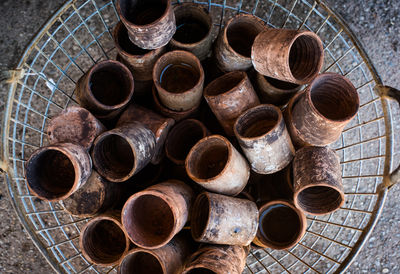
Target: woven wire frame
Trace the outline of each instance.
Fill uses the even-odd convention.
[[[227,20],[238,13],[249,13],[258,16],[271,28],[306,29],[317,33],[323,41],[325,53],[325,64],[323,70],[337,72],[349,78],[357,88],[361,104],[359,113],[348,125],[338,141],[332,145],[340,157],[346,201],[343,207],[336,212],[323,216],[307,216],[308,224],[306,235],[296,246],[286,251],[267,249],[252,249],[249,255],[244,273],[289,273],[293,272],[320,273],[340,272],[345,270],[359,251],[377,221],[384,204],[387,188],[380,186],[391,168],[392,156],[392,137],[391,113],[386,100],[379,97],[373,90],[374,86],[382,82],[359,43],[340,18],[332,12],[324,2],[307,0],[282,1],[274,0],[212,0],[206,1],[180,1],[176,2],[194,2],[206,6],[214,21],[214,37]],[[109,0],[86,0],[82,1],[69,1],[48,21],[28,47],[18,66],[25,72],[23,77],[11,85],[4,124],[3,145],[3,156],[8,161],[7,178],[10,195],[20,219],[35,244],[56,271],[71,273],[103,273],[116,272],[115,267],[104,268],[90,264],[79,251],[79,234],[82,227],[88,220],[74,217],[64,211],[61,203],[41,201],[29,192],[24,177],[24,163],[34,150],[47,144],[46,129],[49,119],[68,106],[77,104],[74,94],[75,83],[86,70],[99,61],[116,57],[111,31],[119,19],[113,2]]]

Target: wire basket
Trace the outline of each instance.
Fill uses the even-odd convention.
[[[310,30],[318,34],[324,43],[325,63],[323,70],[340,73],[350,79],[357,88],[360,98],[360,111],[343,132],[339,140],[332,145],[340,157],[346,202],[338,211],[325,216],[307,216],[308,224],[306,234],[296,246],[286,251],[266,249],[251,250],[244,273],[275,273],[296,272],[319,273],[342,272],[347,268],[358,253],[378,220],[391,182],[390,172],[392,163],[393,137],[389,101],[378,95],[385,90],[378,75],[361,45],[342,20],[323,1],[299,0],[209,0],[196,2],[207,7],[214,21],[213,33],[215,37],[228,19],[240,12],[250,13],[259,17],[270,27]],[[117,56],[110,31],[119,20],[113,0],[86,0],[82,1],[68,1],[42,28],[27,48],[16,69],[9,72],[11,84],[3,123],[2,148],[3,161],[1,167],[6,173],[9,193],[21,222],[37,247],[57,272],[78,273],[101,273],[116,272],[116,268],[104,268],[91,265],[79,251],[79,232],[87,220],[74,217],[64,211],[61,203],[41,201],[29,192],[24,177],[24,163],[34,150],[47,144],[46,129],[49,120],[69,105],[77,104],[73,93],[76,82],[87,69],[97,62]]]

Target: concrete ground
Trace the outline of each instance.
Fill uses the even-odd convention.
[[[388,0],[384,1],[372,0],[367,1],[327,0],[333,9],[343,16],[357,36],[362,42],[385,84],[400,88],[400,4],[398,0]],[[52,13],[54,13],[64,0],[43,1],[39,0],[1,0],[0,5],[0,69],[11,68],[16,65],[22,53],[24,48],[36,32]],[[367,273],[371,272],[388,273],[399,273],[400,258],[399,254],[400,246],[400,204],[397,199],[400,195],[400,186],[395,186],[390,190],[384,211],[372,235],[359,255],[348,271],[355,273]],[[4,182],[0,182],[0,241],[0,273],[50,273],[52,270],[25,233],[16,216],[8,199],[6,187]],[[6,85],[0,85],[0,112],[4,111],[4,103],[8,89]]]

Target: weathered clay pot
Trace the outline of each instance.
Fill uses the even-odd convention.
[[[286,200],[273,200],[263,205],[259,210],[259,228],[256,237],[253,241],[254,244],[261,247],[266,247],[274,249],[289,249],[297,244],[305,234],[307,223],[306,217],[303,212],[295,207],[293,203]]]
[[[256,73],[256,80],[258,91],[258,95],[260,99],[263,103],[273,104],[278,106],[282,106],[288,103],[288,102],[297,92],[301,90],[304,86],[282,81],[259,74],[261,73]]]
[[[126,202],[122,211],[122,221],[124,228],[132,242],[140,247],[148,249],[154,249],[159,248],[167,244],[183,227],[188,220],[193,198],[193,192],[191,188],[181,181],[175,180],[171,180],[152,186],[143,191],[137,193],[131,196]]]
[[[92,155],[93,163],[98,173],[108,180],[114,182],[122,182],[127,180],[147,165],[154,155],[155,143],[155,138],[153,133],[139,122],[132,121],[132,122],[105,132],[96,138],[93,146]]]
[[[131,73],[127,67],[118,61],[111,60],[107,60],[98,63],[93,66],[78,80],[75,91],[79,104],[90,111],[95,116],[100,119],[111,120],[117,116],[129,102],[133,94],[134,88],[133,78]]]
[[[193,238],[198,242],[218,244],[237,245],[246,246],[250,244],[256,235],[258,224],[258,210],[255,203],[248,200],[235,198],[214,193],[204,192],[197,197],[193,207],[191,222],[191,230]]]
[[[297,151],[293,163],[294,195],[294,202],[297,207],[310,214],[317,215],[327,214],[341,207],[345,200],[342,183],[341,171],[339,158],[333,150],[327,147],[305,147]]]
[[[236,121],[234,127],[235,135],[253,170],[258,173],[265,174],[269,174],[277,172],[286,167],[292,160],[295,152],[280,109],[276,106],[264,104],[249,109],[242,114]]]
[[[75,216],[86,217],[90,217],[100,213],[102,213],[110,209],[117,204],[121,197],[121,189],[118,184],[112,183],[101,177],[97,172],[93,170],[90,176],[85,184],[70,196],[62,202],[66,211]]]
[[[248,163],[244,158],[225,137],[218,135],[213,135],[202,139],[194,145],[187,156],[185,164],[187,173],[191,179],[206,189],[218,193],[235,196],[241,192],[245,187],[248,181],[250,175]]]
[[[170,47],[174,50],[185,50],[190,52],[197,56],[200,61],[204,60],[208,55],[211,49],[212,42],[212,20],[207,10],[202,5],[191,3],[182,3],[174,6],[174,10],[177,28],[176,32],[170,42]]]
[[[177,165],[185,165],[185,160],[191,148],[200,140],[209,135],[207,128],[203,124],[203,123],[195,119],[187,119],[180,122],[173,127],[170,131],[167,139],[165,143],[165,150],[167,158]]]
[[[254,40],[259,33],[266,29],[264,22],[255,16],[248,14],[239,14],[228,21],[225,27],[220,33],[215,46],[215,55],[218,67],[224,72],[239,70],[246,70],[252,67],[251,52]]]
[[[156,61],[161,55],[165,53],[167,47],[161,47],[153,50],[149,50],[143,49],[137,46],[130,41],[128,36],[128,32],[125,26],[120,21],[115,27],[113,31],[113,35],[115,46],[122,63],[128,67],[132,73],[134,79],[140,81],[145,81],[152,80],[152,72],[154,65]]]
[[[175,274],[182,273],[186,259],[192,250],[190,240],[180,233],[164,246],[157,249],[150,250],[138,247],[133,249],[124,257],[119,266],[118,271],[119,274],[128,274],[132,273],[139,274],[148,274],[152,273],[157,274]]]
[[[79,145],[88,150],[90,149],[96,137],[106,130],[103,124],[87,110],[80,107],[72,106],[65,109],[58,115],[50,120],[50,122],[47,128],[47,132],[50,144],[65,142],[74,143]]]
[[[187,111],[195,107],[199,106],[202,96],[204,80],[204,72],[201,64],[198,58],[191,53],[186,51],[176,50],[165,54],[158,59],[153,68],[153,79],[160,102],[166,107],[172,110],[179,111]]]
[[[112,212],[91,219],[83,228],[80,235],[80,248],[84,257],[90,262],[102,266],[111,266],[119,263],[128,251],[130,246],[130,242],[122,227],[118,213]]]
[[[306,84],[312,81],[318,74],[322,67],[324,58],[323,51],[323,45],[319,37],[314,33],[310,31],[267,28],[255,38],[251,53],[251,57],[254,68],[261,74],[275,79],[300,85]]]
[[[352,119],[357,114],[359,107],[359,97],[357,91],[349,80],[337,73],[325,73],[318,76],[307,88],[304,93],[299,97],[297,102],[292,107],[292,115],[291,119],[293,124],[294,133],[302,142],[316,146],[324,146],[335,142],[340,136],[344,128]]]
[[[172,9],[171,0],[138,0],[134,1],[128,0],[118,0],[116,3],[116,10],[121,20],[128,30],[129,38],[134,44],[143,49],[156,49],[166,45],[170,41],[176,30],[175,17]]]
[[[152,131],[155,137],[155,143],[154,154],[151,161],[154,164],[158,164],[162,159],[164,155],[164,144],[168,135],[169,130],[171,129],[175,122],[173,119],[160,116],[160,115],[150,110],[136,104],[130,104],[122,114],[117,123],[117,127],[121,126],[125,124],[129,124],[130,122],[135,121],[142,123],[146,127]]]
[[[92,162],[88,153],[84,148],[78,145],[70,143],[59,143],[37,149],[30,157],[26,163],[25,170],[25,177],[30,191],[36,196],[42,199],[50,201],[57,201],[67,198],[85,184],[91,173],[92,169]]]
[[[246,110],[260,104],[259,100],[245,72],[235,71],[226,74],[216,79],[209,84],[207,86],[204,91],[204,96],[209,106],[228,135],[232,136],[234,135],[233,126],[237,118]]]
[[[182,274],[220,274],[224,273],[235,274],[241,274],[245,268],[247,255],[248,255],[247,247],[228,245],[208,245],[202,247],[195,253],[190,257],[186,266]]]
[[[177,122],[184,119],[197,116],[197,115],[199,111],[199,105],[195,106],[190,109],[186,111],[178,111],[172,110],[162,105],[162,103],[161,103],[158,95],[155,86],[153,86],[152,93],[154,107],[157,111],[159,113],[164,116],[169,117],[173,119]]]

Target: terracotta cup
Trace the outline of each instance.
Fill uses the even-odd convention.
[[[134,91],[134,84],[132,75],[129,69],[119,61],[107,60],[98,63],[93,66],[78,80],[75,91],[78,103],[83,107],[87,109],[95,116],[100,119],[110,120],[116,117],[130,101]]]
[[[145,127],[140,123],[133,120],[132,122],[105,132],[96,138],[93,146],[92,155],[93,164],[98,172],[100,174],[109,181],[116,182],[122,182],[127,180],[146,166],[150,161],[154,155],[155,143],[155,137],[151,130]]]
[[[191,3],[183,3],[174,6],[174,10],[177,28],[176,32],[170,41],[170,47],[174,50],[185,50],[191,52],[201,61],[205,59],[209,55],[213,41],[212,36],[212,20],[207,10],[202,5]]]
[[[334,211],[342,206],[345,200],[345,196],[343,190],[340,164],[339,159],[334,150],[327,147],[305,147],[297,151],[293,163],[294,195],[294,202],[297,207],[310,214],[317,215],[327,214]]]
[[[261,73],[256,73],[256,79],[258,95],[261,101],[261,102],[275,105],[280,106],[286,105],[291,98],[305,86],[283,81],[268,77],[260,74]]]
[[[118,0],[116,3],[116,9],[121,20],[128,30],[129,38],[134,44],[143,49],[156,49],[166,45],[170,41],[176,30],[175,16],[172,7],[171,0],[138,0],[134,1],[128,0]]]
[[[152,131],[155,137],[155,145],[154,154],[151,161],[154,164],[158,164],[162,159],[164,155],[164,144],[168,135],[169,131],[175,123],[174,119],[164,117],[156,113],[151,110],[136,104],[130,104],[122,114],[118,120],[117,127],[121,126],[125,124],[129,124],[130,122],[135,121],[142,123],[146,127]]]
[[[252,67],[251,50],[254,40],[258,34],[265,29],[265,23],[254,15],[246,14],[239,14],[229,20],[226,24],[224,28],[220,33],[215,46],[215,52],[214,52],[218,67],[223,71],[227,72],[229,71],[246,70]]]
[[[325,73],[320,75],[306,88],[305,92],[300,95],[296,102],[291,107],[291,120],[294,138],[299,139],[301,143],[317,146],[324,146],[335,142],[340,136],[344,128],[352,119],[357,114],[359,107],[359,97],[357,91],[349,80],[342,76],[336,73]]]
[[[194,274],[198,273],[213,274],[218,273],[241,274],[245,268],[247,255],[248,255],[248,249],[247,247],[228,245],[208,245],[201,248],[189,258],[188,262],[182,274]]]
[[[91,219],[82,229],[80,235],[80,248],[84,257],[90,262],[102,266],[111,266],[119,263],[128,251],[130,246],[130,242],[122,227],[118,213],[112,212]]]
[[[180,122],[173,127],[170,131],[168,135],[167,139],[165,143],[165,150],[167,158],[177,165],[185,165],[185,160],[191,148],[200,140],[209,135],[207,128],[203,124],[203,123],[195,119],[187,119]]]
[[[37,149],[30,157],[26,163],[25,168],[25,177],[30,191],[36,196],[44,200],[52,201],[56,201],[64,199],[70,196],[86,183],[92,171],[92,162],[88,153],[84,148],[78,145],[70,143],[59,143]]]
[[[65,109],[58,115],[50,120],[50,122],[47,128],[47,132],[50,144],[66,142],[78,144],[87,150],[91,148],[95,138],[100,134],[106,130],[103,124],[87,110],[83,108],[75,106],[72,106]]]
[[[258,226],[258,209],[254,202],[244,199],[235,198],[218,194],[204,192],[197,197],[193,206],[191,222],[191,230],[194,240],[205,243],[236,245],[247,246],[252,242],[256,234]]]
[[[186,159],[185,165],[188,176],[198,184],[208,190],[222,194],[234,196],[240,193],[245,187],[250,176],[249,167],[245,159],[224,136],[217,135],[213,135],[202,139],[193,146]]]
[[[267,28],[255,38],[251,53],[251,57],[254,68],[261,74],[273,78],[283,81],[293,83],[300,85],[306,84],[312,81],[318,74],[322,67],[324,58],[323,51],[323,45],[319,37],[313,32],[302,30],[295,30]]]
[[[118,53],[121,62],[127,66],[131,71],[136,85],[136,81],[145,81],[152,80],[152,73],[153,67],[155,63],[160,56],[166,52],[166,47],[162,47],[151,50],[142,49],[134,44],[129,40],[128,31],[124,24],[122,22],[118,22],[113,31],[113,35],[114,43]]]
[[[244,112],[236,121],[234,127],[234,131],[237,139],[242,149],[248,160],[253,171],[263,174],[269,174],[277,172],[286,167],[292,160],[295,152],[281,112],[279,108],[275,106],[266,104],[254,107]]]
[[[252,85],[245,72],[235,71],[226,74],[216,79],[209,84],[207,86],[204,91],[204,96],[209,106],[221,125],[229,136],[234,136],[233,126],[237,118],[246,110],[252,107],[259,105],[260,103],[256,93],[254,90]]]
[[[202,97],[204,78],[204,72],[201,64],[198,58],[191,53],[186,51],[176,50],[165,54],[159,58],[154,66],[153,73],[153,79],[160,102],[166,107],[172,110],[179,111],[187,111],[195,107],[199,106]]]
[[[132,273],[139,274],[148,274],[152,273],[169,274],[174,274],[181,273],[184,267],[185,261],[190,254],[192,249],[191,246],[191,239],[186,238],[183,234],[180,233],[164,246],[157,249],[150,250],[138,247],[131,250],[122,260],[118,268],[118,274],[128,274]]]
[[[66,211],[75,216],[86,217],[90,217],[100,213],[102,213],[114,207],[120,199],[122,195],[121,191],[122,191],[121,187],[117,184],[110,182],[103,178],[94,170],[93,171],[85,184],[65,200],[63,200],[63,204]]]
[[[122,223],[129,237],[134,244],[140,247],[148,249],[156,249],[166,245],[184,226],[188,220],[193,198],[193,192],[191,188],[183,182],[176,180],[170,180],[150,187],[131,196],[125,204],[122,210]]]

